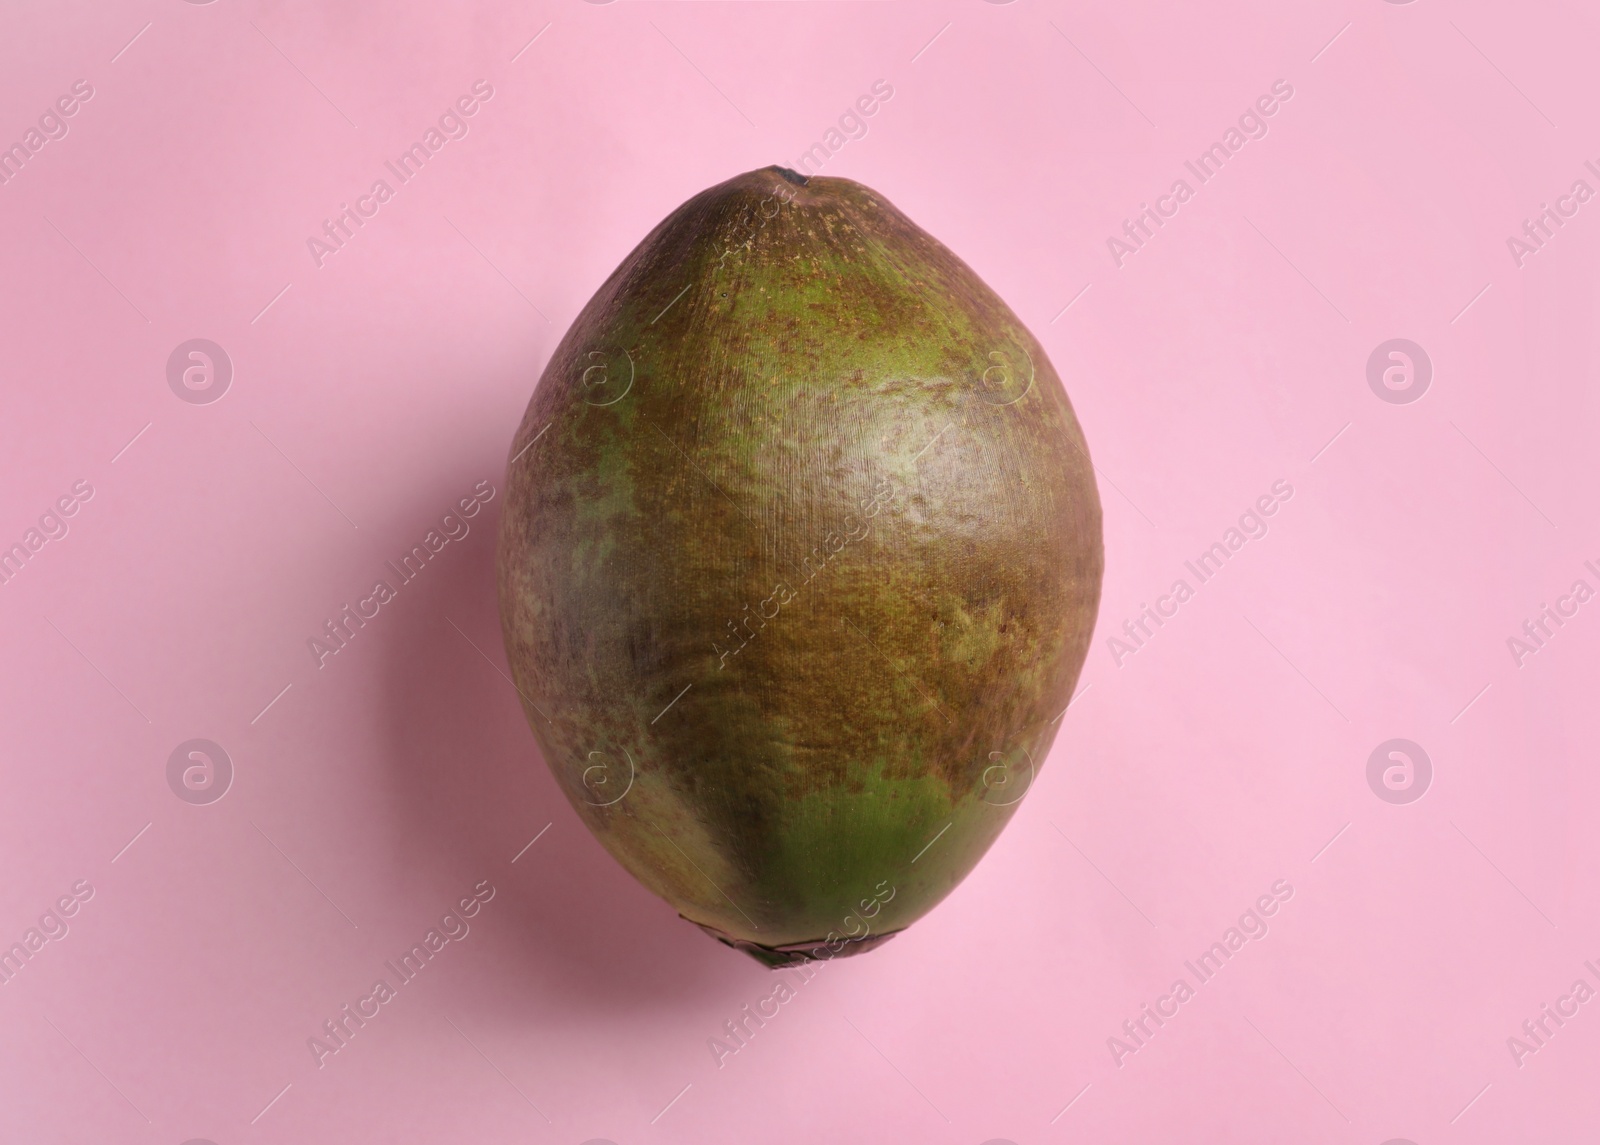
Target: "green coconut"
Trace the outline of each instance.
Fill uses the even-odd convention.
[[[554,350],[511,447],[498,554],[499,599],[508,660],[542,756],[583,822],[631,875],[709,933],[773,966],[862,951],[903,929],[948,895],[985,853],[1018,807],[1050,749],[1089,646],[1103,573],[1101,511],[1083,433],[1045,351],[1006,305],[964,262],[866,185],[771,167],[732,178],[691,198],[657,226],[604,282]]]

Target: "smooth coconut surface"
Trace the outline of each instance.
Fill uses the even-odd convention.
[[[971,269],[871,188],[768,167],[698,193],[657,226],[599,288],[552,355],[512,446],[498,559],[503,635],[524,707],[544,758],[585,823],[628,871],[694,923],[772,964],[864,950],[925,914],[967,874],[1005,826],[1050,748],[1091,639],[1102,573],[1101,513],[1086,445],[1061,382],[1036,339]]]

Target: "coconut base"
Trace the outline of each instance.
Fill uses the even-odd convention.
[[[836,949],[830,947],[826,939],[810,942],[772,947],[742,939],[733,938],[706,924],[694,922],[701,930],[729,947],[742,951],[773,970],[813,962],[822,962],[865,952],[879,946],[895,936],[899,931],[867,935],[859,939],[846,939],[842,948]]]

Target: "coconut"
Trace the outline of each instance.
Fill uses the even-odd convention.
[[[705,931],[773,966],[861,951],[902,930],[948,895],[990,847],[1030,789],[1059,728],[1091,639],[1102,575],[1101,511],[1086,443],[1064,389],[1042,347],[1000,298],[959,258],[866,185],[772,167],[742,175],[695,195],[660,223],[604,282],[554,350],[511,446],[497,561],[503,636],[516,685],[542,756],[587,828],[636,879]]]

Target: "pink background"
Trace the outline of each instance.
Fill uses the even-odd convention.
[[[0,192],[5,304],[0,310],[0,543],[10,545],[81,478],[94,494],[1,591],[1,944],[16,942],[79,879],[94,895],[0,992],[0,1140],[23,1142],[987,1142],[1575,1141],[1600,1125],[1600,1002],[1586,1004],[1520,1065],[1506,1041],[1599,963],[1594,694],[1600,604],[1587,605],[1519,668],[1506,640],[1600,559],[1593,466],[1596,201],[1518,266],[1505,241],[1600,158],[1593,64],[1600,18],[1573,0],[1512,8],[1480,2],[1017,3],[355,3],[30,0],[0,14],[0,143],[16,140],[80,78],[96,93]],[[1056,748],[999,844],[943,906],[880,951],[829,966],[720,1069],[706,1041],[772,987],[771,973],[705,937],[630,880],[585,832],[537,757],[503,669],[491,573],[498,498],[323,669],[305,643],[481,479],[501,490],[508,444],[547,355],[583,303],[650,226],[690,195],[739,171],[798,159],[878,79],[895,94],[822,170],[869,183],[966,259],[1041,337],[1069,388],[1101,472],[1108,562],[1100,627]],[[478,79],[495,89],[469,126],[319,269],[305,242]],[[482,880],[496,895],[428,969],[320,1069],[306,1042]],[[1107,641],[1280,478],[1295,491],[1256,539],[1119,668]],[[1119,269],[1105,243],[1280,78],[1295,95]],[[1132,1055],[1107,1045],[1278,879],[1295,889],[1270,924]],[[236,772],[219,802],[187,804],[167,785],[167,756],[196,736],[222,744]],[[191,405],[167,385],[168,355],[192,337],[222,345],[235,374],[221,401]],[[1417,402],[1379,401],[1365,374],[1374,347],[1401,336],[1425,348],[1434,380]],[[1393,737],[1421,744],[1435,771],[1422,799],[1390,804],[1367,784],[1367,756]]]

